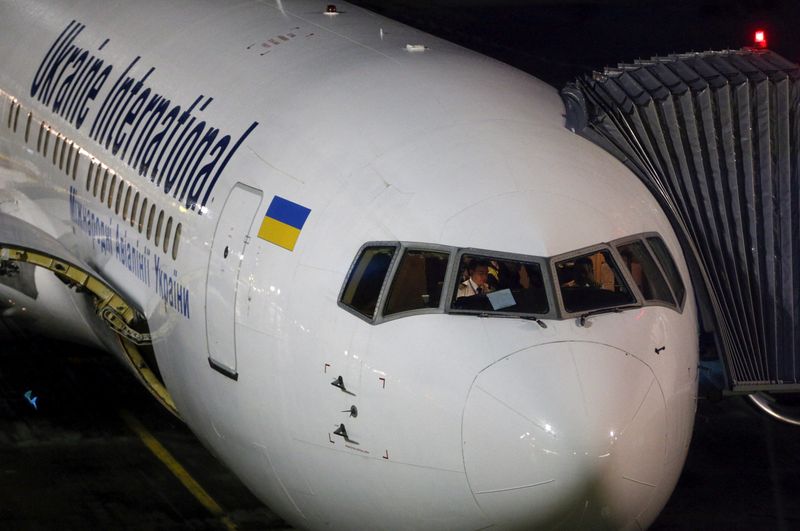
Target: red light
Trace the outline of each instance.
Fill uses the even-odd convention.
[[[754,40],[757,47],[762,48],[767,48],[767,41],[765,31],[761,30],[757,30],[754,36]]]

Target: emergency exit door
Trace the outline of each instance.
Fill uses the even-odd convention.
[[[222,209],[215,231],[211,249],[206,287],[206,325],[209,360],[211,367],[234,380],[238,379],[236,356],[235,325],[235,312],[236,298],[240,283],[239,278],[240,267],[247,251],[250,231],[257,213],[262,197],[261,191],[237,182],[230,193]]]

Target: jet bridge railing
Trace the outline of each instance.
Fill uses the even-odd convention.
[[[623,65],[580,78],[562,90],[568,128],[603,147],[627,165],[651,191],[669,217],[683,245],[700,298],[701,309],[712,316],[718,348],[726,367],[729,390],[745,392],[761,390],[800,391],[800,186],[798,179],[800,152],[800,67],[768,50],[743,49],[667,56]]]

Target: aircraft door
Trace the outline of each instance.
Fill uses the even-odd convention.
[[[237,182],[230,193],[221,212],[215,231],[211,249],[206,287],[206,324],[209,361],[211,367],[234,380],[238,378],[235,346],[235,306],[239,283],[238,279],[241,263],[244,258],[251,228],[262,198],[262,191]]]

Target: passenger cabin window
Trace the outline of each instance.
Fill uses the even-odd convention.
[[[73,180],[77,180],[77,175],[80,158],[80,149],[77,145],[73,144],[74,152],[74,157],[72,169],[72,176]]]
[[[542,269],[538,263],[492,256],[468,254],[464,254],[461,259],[452,301],[451,309],[482,312],[497,312],[519,314],[544,314],[550,312]]]
[[[43,135],[46,126],[44,122],[42,122],[44,121],[40,122],[40,126],[37,141],[37,152],[41,152]]]
[[[407,250],[403,256],[393,279],[384,311],[384,315],[428,308],[439,308],[449,257],[449,253],[426,250]]]
[[[662,239],[656,236],[646,238],[657,259],[661,265],[673,290],[679,306],[683,305],[686,290],[676,265],[670,253]]]
[[[374,318],[378,300],[393,257],[397,250],[396,246],[373,246],[364,248],[351,269],[349,277],[342,294],[341,303],[369,319]]]
[[[172,258],[177,259],[178,252],[180,239],[182,230],[182,223],[178,223],[175,232],[173,240],[172,251]]]
[[[87,173],[86,185],[86,189],[87,193],[91,189],[92,177],[94,171],[95,165],[94,161],[91,161]]]
[[[675,305],[670,289],[659,268],[655,261],[648,251],[643,242],[639,241],[629,243],[617,246],[619,252],[627,269],[646,301],[660,301],[668,304]]]
[[[74,150],[74,143],[70,142],[67,152],[67,157],[65,171],[66,174],[69,175],[72,168],[72,162]]]
[[[172,228],[173,222],[173,218],[169,216],[166,226],[163,242],[163,253],[167,253],[168,249],[168,245]]]
[[[620,272],[610,254],[607,250],[602,250],[570,258],[555,263],[555,268],[565,310],[569,313],[581,312],[632,304],[636,302],[635,298],[627,287]]]

